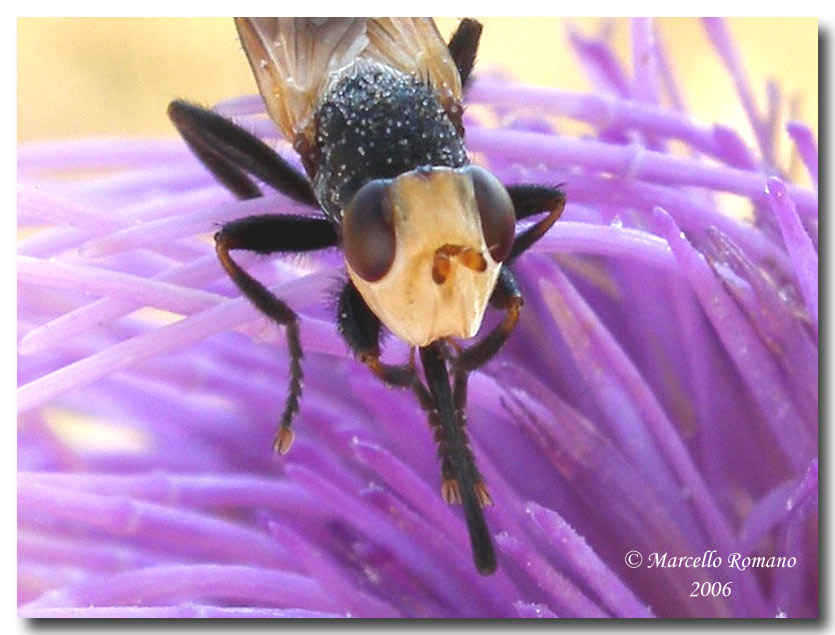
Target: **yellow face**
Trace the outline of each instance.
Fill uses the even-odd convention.
[[[405,173],[385,186],[385,213],[390,236],[393,229],[393,251],[389,257],[390,265],[383,275],[372,282],[352,268],[352,250],[346,247],[346,260],[350,277],[367,304],[390,331],[412,346],[425,346],[444,337],[470,338],[478,332],[501,267],[492,255],[503,258],[509,249],[488,245],[475,190],[486,173],[507,199],[501,201],[510,211],[509,225],[512,245],[513,207],[505,190],[493,177],[480,168],[453,169],[436,167]],[[507,226],[502,240],[507,241]]]

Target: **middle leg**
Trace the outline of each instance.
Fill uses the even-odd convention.
[[[515,238],[511,252],[506,261],[509,264],[533,245],[536,241],[540,239],[562,214],[566,203],[565,194],[557,187],[534,185],[516,185],[506,187],[513,203],[517,220],[521,220],[542,212],[548,212],[547,216],[530,227]]]
[[[298,410],[302,387],[302,352],[297,314],[284,302],[278,298],[260,282],[243,270],[231,256],[230,250],[241,249],[262,253],[311,251],[336,245],[338,240],[335,230],[327,220],[277,215],[268,215],[244,218],[226,224],[215,236],[216,252],[223,267],[241,292],[257,308],[278,325],[285,327],[290,361],[290,379],[287,398],[274,441],[274,449],[281,455],[290,450],[294,437],[291,427],[292,418]]]

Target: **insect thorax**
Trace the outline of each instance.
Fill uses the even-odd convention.
[[[423,80],[399,72],[389,67],[361,59],[335,80],[315,115],[315,146],[312,163],[317,167],[313,182],[315,193],[324,211],[336,222],[340,222],[342,212],[358,189],[371,179],[392,178],[421,166],[461,167],[467,164],[468,160],[461,136],[431,89]]]

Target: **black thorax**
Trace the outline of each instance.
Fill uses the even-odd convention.
[[[355,71],[337,82],[315,114],[315,147],[312,153],[314,191],[324,211],[335,223],[340,224],[342,212],[358,189],[372,179],[393,178],[419,167],[428,166],[461,167],[469,163],[461,136],[429,86],[419,79],[377,64],[370,64]]]

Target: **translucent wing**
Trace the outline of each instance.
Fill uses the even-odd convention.
[[[450,54],[446,43],[441,36],[433,20],[429,18],[372,18],[367,21],[368,48],[363,54],[406,73],[420,77],[433,88],[445,108],[449,109],[453,104],[459,105],[462,98],[462,89],[458,70]]]
[[[460,108],[462,90],[458,72],[445,43],[430,18],[235,18],[236,26],[269,114],[286,138],[295,143],[302,135],[310,143],[312,117],[334,78],[361,59],[373,60],[422,79],[431,86],[448,112]]]

